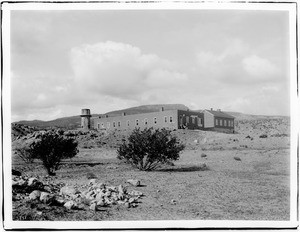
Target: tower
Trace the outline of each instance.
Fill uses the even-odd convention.
[[[90,128],[90,117],[91,119],[90,109],[82,109],[81,112],[81,128],[84,130],[89,130]]]

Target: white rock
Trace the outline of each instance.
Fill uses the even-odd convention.
[[[64,205],[64,207],[68,209],[72,209],[75,208],[76,204],[73,200],[69,200],[71,201],[67,201]]]
[[[95,185],[97,180],[98,179],[90,179],[89,184],[90,185]]]
[[[134,190],[130,192],[130,195],[135,196],[141,196],[145,195],[141,192]]]
[[[89,208],[91,210],[96,211],[97,209],[97,204],[96,203],[92,203]]]
[[[140,186],[140,181],[135,179],[130,179],[126,181],[128,183],[132,185],[138,187],[136,186]]]
[[[44,203],[48,203],[50,201],[51,197],[51,195],[49,193],[45,192],[41,192],[40,197],[40,201]]]
[[[76,193],[76,189],[73,187],[69,186],[65,186],[61,188],[60,191],[60,195],[66,195],[71,196],[75,194]]]
[[[42,193],[38,190],[34,190],[34,191],[30,193],[29,198],[31,200],[35,200],[40,198],[41,194]]]
[[[28,181],[27,185],[30,186],[31,186],[38,182],[38,179],[36,178],[29,178]]]

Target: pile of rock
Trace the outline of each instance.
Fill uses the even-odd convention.
[[[133,207],[133,208],[138,206],[139,200],[143,195],[143,193],[135,190],[128,192],[126,188],[122,185],[116,186],[110,186],[103,183],[97,183],[95,179],[90,180],[90,184],[79,187],[66,186],[62,183],[58,184],[44,183],[36,178],[29,178],[22,176],[15,176],[12,181],[13,195],[13,201],[22,200],[39,202],[50,205],[62,206],[70,210],[72,209],[77,210],[89,210],[97,211],[104,207],[109,207],[115,205],[122,205],[128,208]],[[139,186],[139,182],[134,185]]]
[[[87,205],[90,210],[97,211],[104,207],[108,207],[114,205],[123,205],[126,207],[137,207],[139,200],[143,195],[141,192],[134,190],[128,193],[127,190],[123,185],[115,186],[109,186],[103,183],[98,183],[92,179],[88,185],[85,190],[81,191],[70,186],[66,186],[61,189],[60,194],[65,201],[64,206],[68,209],[84,209]]]
[[[12,183],[12,199],[13,201],[25,199],[27,198],[33,200],[31,199],[36,199],[41,196],[41,193],[55,194],[60,191],[60,188],[65,184],[61,183],[57,184],[49,183],[50,182],[44,183],[42,182],[36,178],[32,177],[31,178],[24,176],[13,176]],[[31,197],[30,193],[31,193],[34,192]],[[42,198],[43,200],[43,196],[46,194],[42,194]]]

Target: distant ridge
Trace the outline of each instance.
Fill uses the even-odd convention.
[[[36,120],[28,121],[24,120],[12,123],[15,124],[20,124],[39,128],[43,129],[52,127],[70,129],[75,129],[79,128],[81,124],[81,119],[79,114],[75,116],[65,117],[49,121]],[[163,106],[165,110],[175,110],[173,109],[186,110],[190,108],[182,104],[157,104],[155,105],[143,105],[141,106],[128,108],[120,110],[112,111],[105,113],[107,115],[112,116],[116,116],[121,115],[124,111],[128,115],[153,112],[159,111]],[[285,116],[276,116],[254,115],[246,114],[235,112],[223,111],[233,116],[238,120],[248,120],[267,119],[284,118],[288,118]],[[92,118],[100,116],[104,114],[92,114]],[[97,109],[91,109],[92,112]],[[197,111],[203,111],[201,110],[194,110]]]
[[[159,111],[163,106],[164,110],[174,110],[176,109],[181,110],[185,110],[189,109],[188,107],[182,104],[158,104],[156,105],[144,105],[136,107],[133,107],[125,109],[115,111],[107,112],[106,115],[113,116],[121,115],[124,112],[128,115],[143,113],[155,112]]]

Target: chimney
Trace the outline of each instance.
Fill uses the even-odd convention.
[[[162,111],[160,112],[164,111],[164,107],[161,107],[160,111]]]
[[[209,109],[212,111],[213,111],[213,108]]]
[[[124,112],[122,112],[122,116],[125,116],[127,114]]]
[[[108,118],[108,115],[105,115],[106,118]]]

